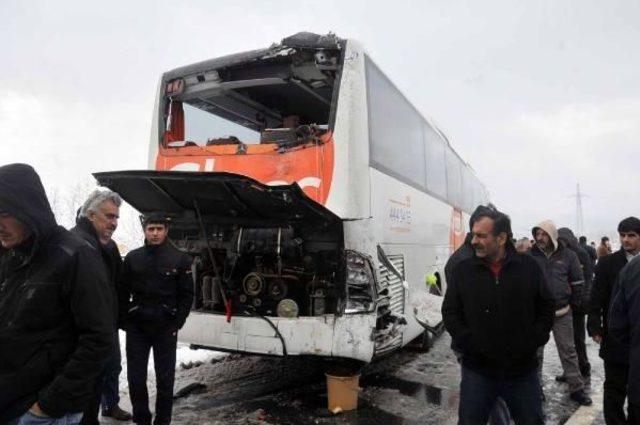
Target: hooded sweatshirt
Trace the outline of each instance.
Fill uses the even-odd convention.
[[[112,302],[104,267],[95,249],[57,225],[41,182],[33,168],[24,164],[11,164],[0,168],[0,209],[22,222],[31,230],[31,238],[16,248],[0,250],[0,424],[22,415],[36,402],[47,415],[57,417],[70,413],[82,412],[91,395],[94,383],[112,349],[114,325]]]
[[[583,314],[587,314],[594,272],[591,259],[587,251],[580,245],[578,240],[575,236],[571,229],[564,227],[559,229],[558,230],[558,240],[577,255],[583,273],[584,281],[581,304],[580,308],[573,310]]]
[[[531,254],[538,262],[544,273],[551,292],[556,303],[556,316],[562,316],[568,312],[570,303],[577,304],[582,301],[582,294],[584,286],[584,276],[577,256],[574,252],[558,243],[558,232],[554,223],[550,220],[545,220],[532,229],[532,233],[534,238],[538,229],[545,231],[549,236],[553,245],[553,251],[549,254],[545,253],[536,245],[531,249]]]

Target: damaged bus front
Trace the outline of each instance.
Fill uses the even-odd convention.
[[[472,204],[483,200],[483,189],[468,166],[454,153],[443,134],[421,117],[371,61],[356,41],[300,32],[267,49],[236,54],[175,69],[162,75],[155,107],[149,155],[150,171],[96,173],[99,183],[116,191],[140,212],[164,211],[172,217],[171,242],[193,255],[196,302],[180,337],[183,342],[220,350],[279,355],[314,355],[367,361],[397,349],[438,325],[441,298],[430,294],[423,281],[426,273],[438,275],[452,249],[463,239],[461,225]],[[431,160],[438,168],[435,181],[445,185],[444,191],[428,186],[426,168],[432,172]],[[388,113],[379,108],[388,104],[391,108]]]
[[[171,217],[170,237],[173,244],[194,256],[193,272],[196,297],[192,312],[180,335],[182,342],[223,350],[282,355],[315,355],[370,360],[374,349],[373,335],[378,317],[376,311],[383,312],[375,282],[372,261],[365,254],[345,249],[342,221],[334,214],[305,195],[298,185],[268,186],[246,177],[227,173],[206,173],[131,171],[95,174],[98,181],[116,191],[141,212],[163,211]],[[392,316],[384,314],[379,324]]]

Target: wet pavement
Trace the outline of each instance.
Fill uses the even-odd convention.
[[[382,359],[364,369],[360,380],[359,409],[334,415],[328,411],[324,373],[325,362],[314,359],[293,358],[289,359],[234,355],[187,370],[178,371],[176,389],[197,381],[206,387],[201,394],[193,394],[177,400],[174,409],[174,423],[181,424],[426,424],[453,424],[457,422],[459,367],[451,350],[449,337],[446,333],[437,340],[429,354],[406,349]],[[555,381],[554,376],[561,373],[561,366],[552,340],[546,347],[543,383],[545,399],[546,424],[564,424],[579,407],[569,399],[566,385]],[[590,341],[587,347],[594,372],[589,387],[590,391],[600,391],[602,386],[602,362],[597,356],[597,346]],[[593,423],[603,424],[601,417]]]
[[[187,387],[194,391],[175,400],[173,424],[363,424],[457,424],[460,368],[450,347],[450,339],[447,333],[438,338],[428,354],[406,348],[367,366],[362,372],[357,410],[334,415],[328,411],[324,372],[327,365],[322,359],[293,357],[289,358],[231,355],[221,357],[219,353],[198,350],[190,356],[199,360],[177,369],[175,392]],[[543,385],[546,401],[544,406],[547,424],[564,424],[579,407],[569,399],[566,384],[555,382],[555,376],[561,374],[561,367],[552,338],[545,350],[545,362],[543,372]],[[603,376],[602,362],[597,356],[597,345],[589,340],[587,347],[593,370],[588,389],[595,397],[602,388]],[[604,424],[599,406],[594,406],[586,416],[597,420],[580,423]],[[125,380],[123,378],[121,406],[130,409]],[[152,403],[155,395],[153,374],[151,369],[149,386]],[[102,423],[116,423],[105,419]]]

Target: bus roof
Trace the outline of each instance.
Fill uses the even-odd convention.
[[[162,78],[166,81],[176,78],[199,73],[213,69],[219,69],[254,61],[271,58],[285,53],[287,49],[292,48],[316,50],[317,49],[340,49],[343,45],[345,40],[340,39],[331,33],[324,35],[320,35],[308,32],[302,32],[283,38],[280,44],[273,44],[268,48],[260,49],[244,52],[229,55],[207,60],[177,68],[164,73]]]

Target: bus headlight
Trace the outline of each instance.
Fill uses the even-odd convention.
[[[349,250],[345,252],[345,266],[346,294],[345,313],[355,313],[372,312],[375,306],[374,297],[375,279],[370,259],[366,256],[354,251]]]

